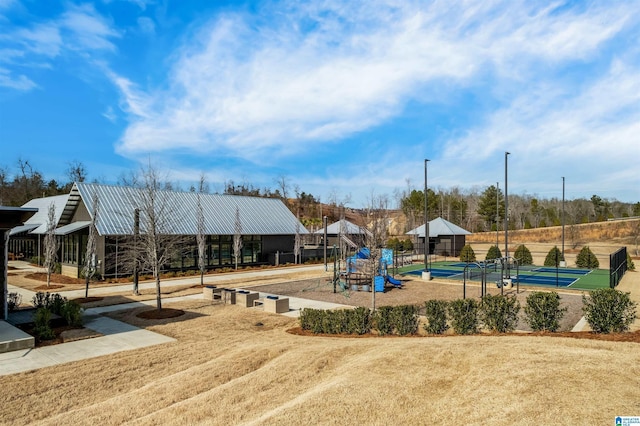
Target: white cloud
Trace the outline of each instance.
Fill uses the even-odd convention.
[[[138,25],[141,31],[146,34],[154,34],[155,32],[155,24],[153,20],[151,18],[142,16],[144,17],[139,17],[137,20]]]
[[[55,58],[70,52],[78,53],[84,55],[102,51],[114,52],[117,47],[109,40],[120,37],[119,33],[111,28],[111,24],[97,12],[93,6],[88,4],[77,6],[71,4],[60,16],[44,21],[33,19],[29,25],[25,26],[14,25],[10,23],[5,26],[6,30],[0,36],[0,65],[4,65],[5,71],[2,77],[3,86],[25,91],[38,87],[28,75],[29,70],[35,68],[50,68]]]
[[[141,108],[130,108],[131,122],[121,140],[119,151],[125,155],[183,148],[199,151],[226,152],[252,159],[263,158],[265,151],[277,156],[298,152],[310,143],[330,143],[381,124],[400,114],[410,100],[439,103],[446,100],[449,91],[481,84],[476,78],[485,75],[517,82],[537,77],[539,69],[586,58],[617,34],[626,25],[627,15],[624,4],[584,10],[539,8],[527,2],[461,3],[344,3],[330,1],[305,5],[291,4],[284,10],[273,4],[263,19],[229,14],[208,22],[183,47],[169,74],[168,84],[161,89],[149,89],[143,106],[125,90],[126,103]]]

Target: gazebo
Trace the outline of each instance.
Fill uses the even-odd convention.
[[[429,254],[457,257],[466,243],[466,236],[472,233],[440,217],[437,218],[429,221]],[[424,251],[425,243],[425,225],[422,225],[406,233],[406,235],[417,236],[419,240],[419,245]]]

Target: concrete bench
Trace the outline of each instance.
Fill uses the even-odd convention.
[[[221,300],[222,298],[222,288],[218,288],[215,286],[207,286],[203,287],[203,298],[206,300],[210,301]]]
[[[245,307],[253,307],[255,302],[259,297],[259,293],[255,292],[249,292],[237,291],[236,294],[236,304]]]
[[[267,296],[263,300],[264,311],[272,313],[284,313],[289,311],[289,298],[275,298]]]
[[[236,296],[237,294],[235,289],[228,289],[224,288],[222,292],[222,299],[223,303],[227,304],[235,304],[236,302]]]

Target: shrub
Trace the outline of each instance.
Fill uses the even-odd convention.
[[[622,332],[627,331],[635,319],[636,313],[636,303],[631,300],[629,294],[610,288],[592,290],[588,297],[583,294],[583,310],[587,321],[594,332],[599,333]]]
[[[558,266],[560,262],[565,260],[560,250],[557,246],[554,246],[548,253],[546,257],[544,262],[544,266],[553,267],[554,267]]]
[[[32,300],[32,304],[33,304],[35,308],[48,308],[50,305],[50,295],[47,291],[47,293],[42,292],[38,292],[33,296]]]
[[[597,258],[593,253],[588,246],[584,246],[579,253],[576,259],[576,266],[582,268],[597,269],[599,266],[599,262]]]
[[[451,325],[454,331],[458,334],[466,335],[467,334],[474,334],[478,332],[478,302],[474,299],[458,299],[448,304],[448,313],[451,320]]]
[[[460,260],[464,262],[475,262],[476,260],[476,256],[474,251],[470,245],[466,245],[461,249],[460,256]]]
[[[300,324],[302,329],[312,331],[313,333],[338,334],[348,333],[351,334],[364,334],[370,332],[371,328],[370,310],[367,308],[359,307],[355,309],[335,310],[326,310],[306,308],[301,311],[300,316]]]
[[[391,315],[393,307],[389,306],[382,306],[375,311],[373,316],[374,318],[374,326],[377,330],[379,335],[385,335],[392,334],[393,330],[393,325]]]
[[[368,308],[362,307],[358,307],[351,311],[350,312],[348,332],[352,334],[356,334],[361,335],[369,333],[371,330],[371,312]]]
[[[22,300],[22,296],[21,294],[16,292],[11,292],[13,293],[8,293],[7,299],[7,303],[8,311],[12,312],[21,304]]]
[[[628,251],[627,252],[627,269],[630,270],[635,270],[635,265]]]
[[[402,249],[405,251],[411,251],[414,249],[414,245],[411,239],[407,238],[402,243]]]
[[[549,331],[553,332],[557,331],[560,326],[560,321],[568,308],[560,308],[560,296],[555,292],[533,292],[526,299],[527,304],[525,308],[526,321],[534,331]]]
[[[48,340],[53,339],[55,335],[49,324],[51,313],[49,310],[43,307],[39,307],[36,311],[34,319],[35,324],[34,329],[36,336],[41,340]]]
[[[447,310],[448,302],[443,300],[430,300],[425,303],[425,307],[427,322],[424,327],[426,332],[432,334],[442,334],[449,328],[447,324]]]
[[[501,258],[502,256],[501,252],[498,246],[494,245],[489,248],[485,260],[492,260]]]
[[[67,299],[63,297],[57,293],[53,293],[55,294],[51,294],[48,303],[45,307],[51,311],[54,314],[62,316],[63,307],[67,303]]]
[[[77,327],[82,326],[82,314],[83,308],[78,302],[74,301],[66,301],[62,306],[60,314],[64,319],[68,325]]]
[[[518,260],[519,265],[532,265],[533,261],[531,253],[529,249],[524,245],[519,245],[516,249],[514,253],[514,258]]]
[[[518,322],[518,314],[520,310],[520,304],[515,296],[495,295],[486,295],[482,297],[481,315],[482,321],[489,330],[503,333],[513,331]]]
[[[394,332],[402,336],[416,333],[419,325],[418,310],[416,306],[412,305],[401,305],[399,306],[394,306],[391,312],[391,320]]]

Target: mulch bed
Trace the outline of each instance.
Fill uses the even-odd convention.
[[[137,314],[136,317],[144,319],[162,319],[175,318],[183,315],[186,313],[182,310],[178,309],[166,308],[160,309],[154,309],[143,311]]]
[[[623,342],[640,343],[640,330],[634,332],[620,333],[601,334],[590,332],[543,332],[521,333],[480,333],[473,336],[497,337],[502,336],[533,337],[561,337],[579,339],[585,339],[605,341]],[[431,335],[419,335],[419,334],[407,336],[388,335],[382,336],[373,333],[369,333],[361,335],[349,334],[328,334],[320,333],[316,334],[309,330],[305,330],[298,326],[286,330],[289,334],[301,336],[327,337],[346,338],[378,338],[401,337],[432,337],[437,337],[441,338],[450,337],[460,337],[463,335],[453,334]]]

